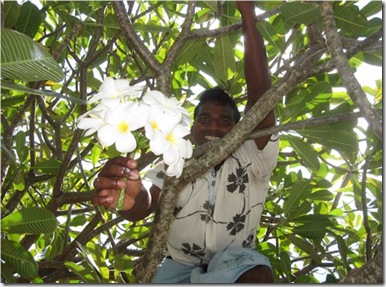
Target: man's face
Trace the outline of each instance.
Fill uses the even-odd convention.
[[[234,116],[234,111],[228,106],[219,104],[218,102],[212,101],[213,102],[208,102],[202,105],[198,113],[191,130],[195,145],[200,145],[212,140],[224,137],[235,125]]]

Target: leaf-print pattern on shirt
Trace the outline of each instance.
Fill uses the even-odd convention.
[[[242,214],[236,214],[233,218],[233,222],[230,222],[227,226],[227,230],[230,230],[230,235],[235,235],[239,232],[244,228],[245,218],[246,220],[246,215]]]
[[[254,232],[250,234],[247,239],[242,242],[242,247],[247,248],[253,248],[253,243],[255,242],[254,237],[255,239],[255,235]]]
[[[237,158],[233,158],[237,161],[239,167],[237,168],[236,168],[235,172],[229,175],[228,177],[228,181],[227,190],[232,193],[239,189],[239,193],[243,193],[246,189],[246,185],[249,183],[249,179],[247,171],[248,166],[252,165],[251,164],[251,163],[243,167]]]
[[[173,215],[175,216],[173,217],[176,217],[182,209],[182,207],[175,207]]]
[[[206,200],[203,206],[203,207],[206,212],[207,213],[201,214],[201,220],[206,222],[207,223],[211,221],[213,221],[214,205],[210,204],[210,202]]]
[[[201,257],[205,256],[205,248],[201,247],[198,245],[194,243],[191,245],[188,243],[183,243],[182,246],[183,246],[181,250],[186,254],[192,256],[200,258]]]
[[[165,174],[163,171],[159,171],[156,175],[157,178],[162,179],[164,178]]]

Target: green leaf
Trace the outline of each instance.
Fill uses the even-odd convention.
[[[325,201],[329,201],[333,200],[334,196],[329,190],[318,190],[313,192],[312,192],[310,196],[309,196],[314,202],[314,200]]]
[[[383,11],[382,10],[383,2],[381,1],[369,1],[368,4],[367,4],[362,8],[361,12],[364,16],[368,17],[376,14]]]
[[[68,262],[68,261],[63,264],[73,273],[84,283],[96,283],[90,278],[91,274],[90,276],[87,271],[86,273],[85,270],[86,269],[81,266],[73,262]],[[85,276],[84,274],[85,273]]]
[[[15,26],[19,17],[21,8],[17,1],[4,1],[3,4],[3,12],[4,14],[2,15],[4,20],[4,27],[7,28],[11,28]]]
[[[332,216],[324,214],[306,214],[308,215],[303,215],[295,218],[291,218],[291,222],[294,222],[306,224],[312,224],[323,222],[324,225],[332,225],[330,219]]]
[[[171,28],[169,27],[162,26],[156,25],[144,24],[138,23],[134,23],[133,26],[136,31],[139,31],[153,33],[164,33],[171,32]]]
[[[335,234],[334,237],[336,238],[338,245],[339,249],[340,257],[344,265],[344,266],[349,267],[349,263],[347,261],[347,254],[349,250],[344,239],[340,236]]]
[[[1,73],[2,79],[20,80],[28,82],[33,82],[43,80],[49,80],[57,82],[61,81],[64,75],[63,72],[58,64],[52,57],[45,48],[38,43],[34,41],[26,35],[9,29],[1,29]]]
[[[93,270],[96,274],[95,278],[99,281],[101,281],[100,277],[99,268],[94,259],[86,247],[81,244],[80,242],[76,241],[76,243],[80,251],[80,253],[85,259],[89,266],[94,269],[95,270]]]
[[[235,17],[233,17],[233,16],[235,12],[236,8],[234,3],[230,1],[225,1],[223,2],[222,3],[222,7],[223,11],[222,16],[220,20],[220,26],[223,27],[230,25],[234,22]]]
[[[16,145],[16,149],[19,159],[20,163],[23,163],[26,159],[28,155],[28,147],[27,149],[25,138],[26,140],[26,134],[24,131],[20,131],[16,134],[15,139]]]
[[[1,238],[1,258],[5,261],[5,265],[12,266],[15,270],[21,277],[28,278],[33,278],[38,276],[38,266],[31,254],[20,244],[16,242],[8,240]]]
[[[21,191],[25,189],[25,175],[23,170],[19,170],[21,171],[17,171],[15,178],[13,182],[13,187],[17,190]]]
[[[116,259],[114,268],[115,268],[116,271],[127,271],[133,268],[134,267],[134,263],[132,259],[128,256],[125,254],[124,254],[118,253],[120,254],[116,254],[115,260]]]
[[[30,168],[35,169],[41,171],[39,172],[50,174],[57,174],[58,171],[60,167],[61,163],[60,161],[53,159],[48,159],[50,160],[45,160],[38,163],[34,166]]]
[[[296,236],[297,235],[292,234],[288,234],[287,237],[288,240],[293,244],[305,252],[312,257],[312,259],[317,263],[315,264],[319,264],[321,263],[321,259],[318,253],[310,243],[303,239]]]
[[[332,124],[330,125],[323,125],[306,128],[299,130],[298,129],[298,133],[310,139],[315,142],[323,145],[327,147],[335,149],[339,151],[350,153],[357,152],[359,147],[358,140],[356,134],[350,131],[351,127],[351,122],[343,123]],[[348,130],[341,129],[336,128],[339,124],[342,128],[345,124]]]
[[[65,236],[64,231],[58,228],[53,234],[52,240],[50,242],[46,249],[45,255],[44,258],[48,260],[48,259],[52,259],[61,253],[66,245],[66,240]]]
[[[8,96],[8,97],[1,100],[1,107],[4,109],[9,108],[13,106],[17,106],[22,104],[25,103],[25,95],[11,95],[13,96]],[[2,84],[4,83],[3,81]]]
[[[301,236],[302,237],[318,240],[321,240],[325,235],[327,231],[325,222],[312,222],[303,225],[297,226],[293,228],[292,232]]]
[[[34,37],[38,30],[40,25],[44,19],[45,17],[45,13],[40,12],[39,10],[32,2],[28,1],[29,2],[24,2],[21,7],[20,14],[20,15],[17,22],[15,26],[16,30],[32,38]]]
[[[257,24],[257,28],[265,40],[266,40],[271,44],[278,50],[276,51],[281,51],[281,50],[285,43],[283,37],[279,37],[276,28],[270,23],[266,21],[262,21]]]
[[[234,72],[235,68],[235,62],[234,58],[233,49],[228,35],[224,35],[217,38],[216,41],[214,51],[215,56],[214,59],[214,67],[217,80],[221,83],[225,83],[228,78],[228,69]]]
[[[7,81],[2,81],[2,85],[1,88],[3,89],[21,92],[28,94],[42,95],[43,96],[53,97],[66,100],[72,102],[82,104],[86,104],[85,100],[61,94],[48,90],[39,90],[30,88],[20,85],[15,84]],[[9,105],[13,103],[12,99],[6,99],[4,102],[6,102],[8,106]],[[12,96],[11,98],[17,98],[13,96]],[[20,96],[24,98],[26,97],[24,96]],[[3,100],[2,102],[2,106],[3,106]]]
[[[339,283],[339,280],[332,274],[328,274],[327,273],[325,282],[321,282],[324,283]]]
[[[365,33],[368,27],[368,22],[366,18],[360,13],[351,7],[347,7],[339,5],[334,5],[334,11],[337,28],[349,34],[358,35]]]
[[[287,199],[284,203],[283,206],[283,210],[286,215],[292,208],[297,208],[301,199],[305,199],[310,192],[310,186],[308,182],[303,181],[299,181],[294,184],[289,192],[289,195]]]
[[[310,144],[306,144],[301,140],[295,137],[291,137],[293,136],[287,138],[298,155],[300,156],[304,163],[306,167],[313,171],[317,171],[319,169],[320,165],[318,158],[318,153],[314,150]]]
[[[363,52],[358,53],[355,57],[356,58],[371,65],[382,67],[383,63],[383,56],[382,51],[378,51],[380,52],[375,52],[371,53]],[[383,77],[382,76],[381,72],[379,75],[379,78]]]
[[[11,283],[17,283],[17,278],[15,278],[14,274],[14,270],[12,266],[9,264],[5,264],[2,260],[1,265],[1,274],[2,282]]]
[[[52,212],[45,208],[35,207],[27,207],[13,213],[5,217],[1,221],[1,231],[5,232],[14,233],[35,234],[50,233],[55,231],[57,227],[57,222],[56,218],[52,213]]]
[[[279,8],[282,14],[288,22],[307,25],[321,18],[318,6],[310,4],[297,2],[286,2]]]
[[[291,263],[290,258],[287,252],[285,251],[281,251],[279,256],[280,258],[280,265],[282,269],[283,273],[289,282],[293,281],[292,280],[291,269]]]
[[[175,66],[178,66],[182,64],[188,63],[191,59],[196,57],[200,50],[203,49],[207,48],[205,39],[192,39],[194,40],[189,40],[185,42],[183,47],[182,47],[181,51],[178,56],[174,63]]]

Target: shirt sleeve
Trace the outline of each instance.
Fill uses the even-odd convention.
[[[163,181],[165,173],[165,170],[163,162],[158,162],[153,168],[147,172],[143,178],[144,181],[149,182],[154,185],[161,189],[163,188]]]
[[[251,160],[253,165],[255,166],[253,170],[255,171],[256,176],[263,177],[267,177],[266,176],[270,177],[272,172],[275,168],[277,164],[279,152],[279,136],[275,133],[271,138],[266,145],[263,150],[259,150],[256,146],[255,142],[252,140],[245,141],[242,147],[245,149],[243,154],[247,156],[249,160]]]

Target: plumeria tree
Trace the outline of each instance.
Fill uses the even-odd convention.
[[[189,182],[222,160],[246,139],[277,132],[280,136],[279,163],[273,174],[264,212],[258,233],[256,249],[268,256],[274,269],[275,282],[315,283],[324,282],[379,282],[383,281],[382,264],[382,75],[374,77],[371,85],[361,85],[354,73],[364,63],[374,68],[382,66],[382,1],[331,1],[311,2],[256,1],[256,24],[265,39],[273,85],[234,129],[221,140],[193,149],[188,135],[192,112],[200,91],[218,84],[232,94],[242,112],[246,101],[242,38],[240,16],[232,1],[40,1],[31,2],[3,1],[1,5],[1,69],[2,113],[1,118],[2,282],[75,283],[149,282],[159,261],[178,192]],[[107,159],[126,153],[138,161],[140,172],[144,173],[160,160],[165,160],[169,166],[160,210],[139,222],[128,222],[118,214],[92,205],[93,180]],[[274,107],[278,126],[251,134],[252,129]]]

